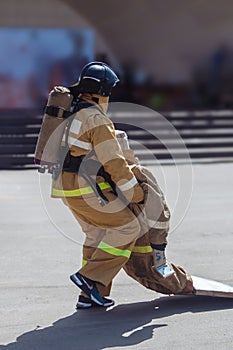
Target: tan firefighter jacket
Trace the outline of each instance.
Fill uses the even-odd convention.
[[[123,154],[120,146],[116,138],[114,125],[98,105],[94,104],[92,107],[84,108],[77,112],[72,122],[68,135],[68,142],[70,151],[72,156],[77,156],[86,155],[94,149],[98,161],[103,165],[105,170],[110,175],[112,180],[117,186],[128,201],[133,203],[142,201],[144,197],[144,193],[141,187],[140,187]],[[78,197],[87,194],[94,193],[85,179],[77,174],[66,172],[62,172],[52,184],[52,197]],[[102,177],[99,176],[94,178],[103,191],[111,187]],[[62,141],[65,142],[65,134]]]

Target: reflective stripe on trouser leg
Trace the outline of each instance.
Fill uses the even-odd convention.
[[[135,245],[132,250],[132,253],[139,253],[143,254],[152,253],[153,251],[152,247],[148,245],[146,246],[137,246]]]
[[[87,263],[87,259],[86,261],[83,257],[82,262],[82,267],[86,265]]]
[[[113,247],[106,243],[102,242],[100,242],[98,246],[99,249],[103,250],[103,251],[115,256],[121,256],[129,258],[131,254],[131,251],[127,249],[121,249]]]
[[[134,241],[130,245],[124,246],[118,248],[112,247],[111,248],[107,245],[105,243],[101,242],[98,249],[97,247],[94,252],[90,259],[87,262],[87,263],[79,272],[85,276],[92,279],[92,280],[99,281],[105,286],[107,287],[115,276],[128,260],[134,245]],[[102,264],[102,269],[99,268]],[[97,257],[98,255],[98,261],[96,257]]]
[[[83,253],[82,266],[85,266],[95,250],[96,249],[88,246],[83,245]],[[111,282],[108,286],[104,286],[103,284],[97,282],[96,285],[97,288],[99,292],[102,297],[106,297],[110,295],[112,284]],[[87,295],[83,292],[80,293],[85,296]]]
[[[109,200],[109,204],[101,208],[95,195],[84,200],[82,197],[71,198],[67,198],[64,202],[71,210],[80,224],[89,241],[96,249],[96,244],[90,228],[91,226],[95,232],[96,228],[102,230],[102,234],[101,241],[110,246],[125,251],[131,251],[140,233],[140,225],[135,215],[111,192],[106,192],[106,196]],[[79,272],[90,279],[101,283],[106,286],[110,284],[112,280],[129,258],[129,252],[123,253],[124,256],[110,254],[102,249],[97,248],[92,255],[85,266],[81,268]]]

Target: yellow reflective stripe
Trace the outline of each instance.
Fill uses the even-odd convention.
[[[137,253],[149,253],[153,251],[152,247],[150,246],[134,246],[133,250],[132,251],[132,252]]]
[[[51,195],[54,197],[74,197],[83,195],[88,194],[90,194],[94,192],[91,186],[88,186],[88,187],[72,190],[61,190],[53,188],[52,187],[52,191]],[[104,182],[98,183],[98,184],[101,190],[106,189],[111,187],[108,183]]]
[[[119,256],[123,256],[129,258],[131,254],[131,251],[129,250],[124,250],[111,246],[106,243],[102,242],[100,242],[98,246],[98,248],[112,255]]]
[[[87,264],[87,260],[83,259],[82,260],[82,267],[86,265]]]

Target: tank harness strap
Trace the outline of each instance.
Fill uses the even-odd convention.
[[[83,177],[89,184],[93,191],[96,195],[101,206],[104,206],[105,204],[109,202],[109,201],[103,193],[101,186],[90,176],[95,175],[95,176],[99,175],[99,171],[98,169],[99,167],[103,168],[102,166],[99,162],[94,160],[90,158],[89,154],[86,156],[78,156],[74,157],[68,151],[68,154],[64,163],[63,168],[62,170],[68,172],[75,172],[79,175]],[[102,175],[102,170],[101,173]]]
[[[62,107],[53,106],[49,105],[51,106],[46,106],[45,109],[44,113],[45,113],[54,117],[61,118],[65,118],[65,119],[69,117],[74,113],[66,110]]]

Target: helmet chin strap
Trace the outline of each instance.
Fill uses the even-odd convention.
[[[102,96],[97,94],[84,93],[81,97],[86,100],[88,100],[97,104],[100,106],[104,113],[107,113],[109,100],[109,97]]]

